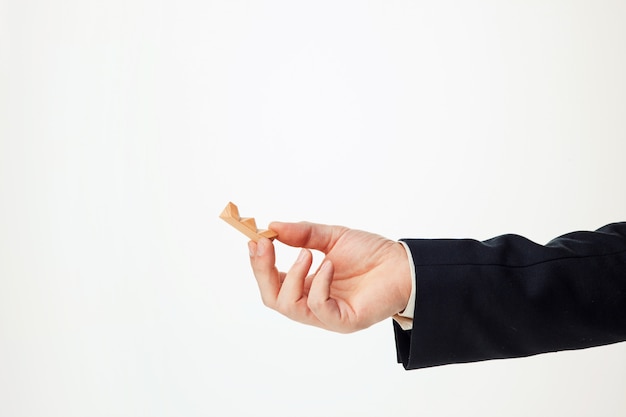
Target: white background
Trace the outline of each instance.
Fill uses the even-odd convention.
[[[242,215],[255,217],[261,226],[272,220],[306,220],[347,225],[393,237],[470,237],[483,239],[511,231],[543,243],[560,234],[626,219],[626,4],[622,1],[294,1],[0,0],[0,416],[347,416],[418,415],[437,416],[622,415],[626,414],[626,345],[406,372],[397,364],[390,320],[353,335],[337,335],[294,323],[263,307],[248,265],[246,238],[217,218],[227,201],[238,203]],[[279,267],[288,268],[296,252],[279,246]]]

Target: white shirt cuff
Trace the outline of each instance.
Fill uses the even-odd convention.
[[[414,313],[416,294],[416,280],[415,267],[413,262],[413,258],[410,250],[407,244],[401,241],[401,242],[407,253],[408,261],[411,274],[411,283],[412,287],[410,296],[407,305],[403,311],[393,316],[393,319],[400,325],[403,330],[408,330],[412,329]]]

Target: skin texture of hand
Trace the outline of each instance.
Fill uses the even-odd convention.
[[[332,226],[302,222],[298,223],[273,222],[269,227],[278,233],[277,240],[290,246],[303,248],[295,262],[288,272],[280,272],[276,269],[274,244],[268,239],[263,238],[257,242],[249,242],[250,262],[265,305],[296,321],[342,333],[348,333],[363,329],[392,316],[405,308],[411,292],[411,276],[406,252],[402,244],[371,233],[355,230],[340,226]],[[313,257],[310,249],[320,251],[326,255],[317,272],[310,273]]]

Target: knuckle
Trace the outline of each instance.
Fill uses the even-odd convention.
[[[310,309],[314,311],[317,311],[321,310],[324,305],[324,301],[316,297],[309,297],[307,301],[307,304]]]
[[[265,306],[271,309],[276,309],[276,303],[268,297],[262,295],[261,298],[264,305]]]
[[[292,316],[293,310],[293,304],[289,303],[284,300],[279,300],[276,304],[276,310],[280,313],[288,317]]]
[[[278,300],[277,302],[277,306],[276,310],[285,316],[290,318],[294,318],[297,317],[297,313],[298,309],[297,310],[296,302],[289,301],[282,299],[284,300]]]
[[[279,297],[275,304],[275,309],[281,313],[285,315],[288,310],[288,305],[284,300]]]

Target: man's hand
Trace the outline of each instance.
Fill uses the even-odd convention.
[[[275,253],[273,243],[267,237],[249,244],[251,265],[265,305],[296,321],[343,333],[348,333],[366,328],[403,310],[408,302],[412,285],[409,265],[406,252],[402,244],[371,233],[349,229],[345,227],[305,223],[287,223],[273,222],[269,228],[278,233],[277,240],[290,246],[303,248],[296,261],[287,273],[279,272],[275,265]],[[312,262],[311,249],[322,251],[326,256],[317,272],[309,274]]]

